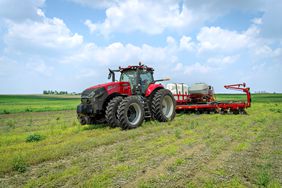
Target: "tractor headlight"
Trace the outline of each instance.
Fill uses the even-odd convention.
[[[88,98],[81,98],[81,102],[84,104],[90,104],[91,102],[92,101]]]

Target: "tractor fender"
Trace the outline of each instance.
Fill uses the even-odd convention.
[[[145,97],[147,97],[157,89],[162,89],[165,87],[161,84],[157,84],[153,83],[154,84],[150,84],[147,89],[145,93]]]

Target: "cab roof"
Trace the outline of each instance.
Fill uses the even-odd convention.
[[[136,66],[129,66],[124,68],[120,67],[119,68],[120,72],[126,71],[129,70],[134,70],[141,69],[149,71],[154,71],[154,69],[145,65],[140,65]]]

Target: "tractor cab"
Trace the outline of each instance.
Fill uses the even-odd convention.
[[[126,69],[121,72],[120,79],[121,82],[129,82],[131,87],[131,89],[133,92],[134,93],[140,93],[145,94],[146,91],[149,85],[154,82],[153,73],[153,71],[152,70],[142,69],[136,70],[138,69]]]
[[[112,81],[115,82],[115,73],[113,72],[119,72],[121,73],[119,81],[122,82],[129,82],[131,88],[132,94],[141,94],[145,95],[146,92],[150,84],[156,83],[153,77],[153,75],[154,69],[146,66],[144,65],[139,64],[139,66],[129,66],[125,68],[119,68],[119,70],[113,70],[109,69],[109,79],[112,78]]]

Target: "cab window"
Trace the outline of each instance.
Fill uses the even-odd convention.
[[[152,73],[144,70],[143,69],[140,73],[141,84],[142,88],[142,92],[144,93],[147,89],[149,85],[149,84],[153,82],[153,77]]]
[[[129,82],[131,87],[131,89],[132,91],[135,85],[136,87],[136,79],[137,75],[135,70],[129,70],[122,72],[122,73],[120,77],[120,81],[127,82]]]

